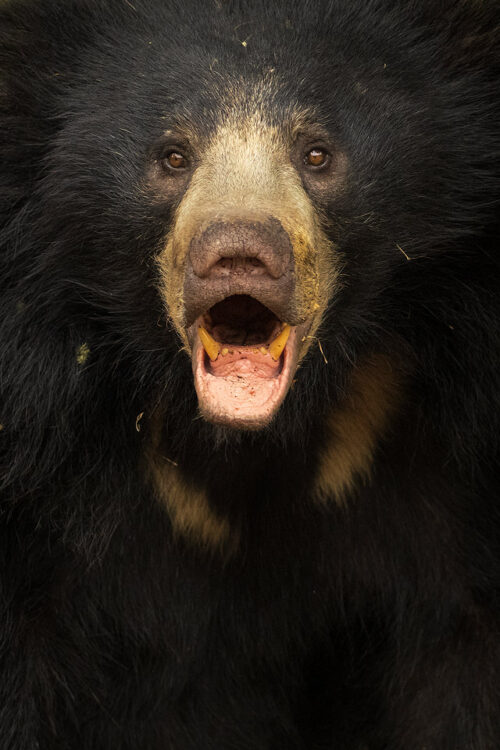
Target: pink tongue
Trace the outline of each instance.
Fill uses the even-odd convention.
[[[266,379],[273,378],[279,374],[281,368],[280,361],[275,361],[268,353],[264,354],[254,347],[229,348],[229,352],[224,356],[221,352],[216,360],[209,363],[208,370],[213,376],[223,378],[231,375],[251,379]]]
[[[215,361],[210,362],[199,340],[195,344],[193,358],[195,382],[200,408],[205,417],[212,421],[255,429],[268,423],[281,402],[286,391],[289,378],[283,376],[286,367],[282,356],[276,363],[269,354],[263,354],[254,347],[227,347],[228,353],[222,356],[222,350]]]

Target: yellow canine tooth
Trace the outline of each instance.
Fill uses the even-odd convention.
[[[271,343],[268,348],[272,358],[276,361],[279,359],[287,343],[291,330],[291,325],[286,324],[283,329],[280,333]]]
[[[209,357],[212,361],[216,360],[219,354],[220,350],[220,346],[206,330],[201,325],[198,329],[199,336],[202,344],[205,350]]]

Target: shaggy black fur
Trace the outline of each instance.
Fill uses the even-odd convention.
[[[4,0],[0,6],[0,458],[1,464],[0,571],[0,747],[7,750],[491,750],[500,744],[500,505],[498,497],[499,403],[498,262],[498,2],[494,0]],[[152,202],[143,183],[151,145],[179,113],[205,132],[220,120],[219,93],[257,79],[270,67],[281,77],[280,95],[269,101],[266,116],[279,125],[291,107],[313,105],[349,159],[348,181],[341,194],[312,196],[343,256],[343,285],[320,332],[324,354],[313,347],[272,427],[254,434],[232,434],[199,420],[189,361],[165,323],[154,260],[176,206]],[[386,352],[401,369],[405,395],[400,415],[378,452],[371,478],[340,506],[321,507],[310,498],[326,418],[342,398],[353,366],[371,352]],[[205,487],[214,506],[241,529],[240,548],[230,560],[172,535],[168,515],[154,498],[144,473],[143,456],[149,437],[148,413],[159,403],[165,409],[164,450],[194,486]],[[143,411],[142,432],[135,430],[136,416]]]

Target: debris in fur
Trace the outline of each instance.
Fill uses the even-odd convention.
[[[76,357],[77,364],[82,367],[87,361],[90,354],[90,349],[87,343],[84,342],[77,348]]]

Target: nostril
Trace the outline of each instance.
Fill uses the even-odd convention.
[[[214,265],[211,270],[212,274],[219,276],[223,276],[233,274],[260,275],[268,273],[265,265],[258,257],[247,257],[235,256],[233,257],[222,257]]]
[[[214,222],[195,235],[190,242],[188,262],[195,276],[201,279],[224,277],[231,275],[240,278],[244,276],[259,277],[266,275],[274,279],[280,278],[293,264],[293,253],[290,238],[278,220],[272,218],[264,222],[226,221]]]

